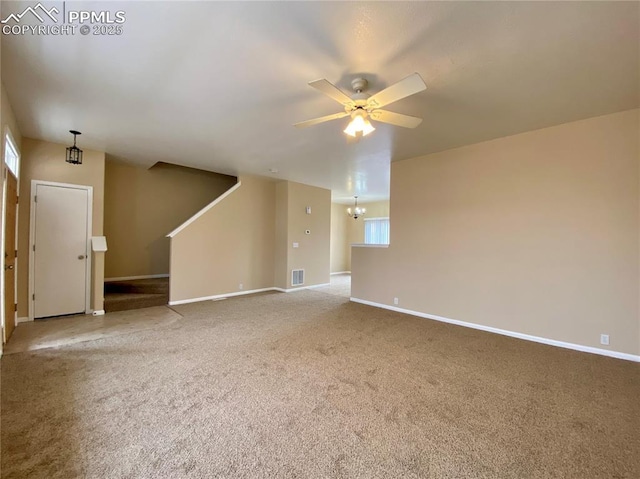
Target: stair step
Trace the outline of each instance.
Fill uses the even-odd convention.
[[[105,294],[118,293],[164,294],[168,294],[168,290],[169,286],[168,282],[168,278],[162,278],[157,280],[139,280],[125,281],[109,282],[105,283]]]
[[[151,279],[147,279],[123,281],[118,281],[105,283],[105,296],[104,300],[106,312],[111,312],[150,307],[154,306],[167,305],[169,298],[169,278],[155,278]]]

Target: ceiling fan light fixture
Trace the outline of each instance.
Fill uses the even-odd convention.
[[[358,132],[362,132],[362,136],[365,136],[375,130],[375,129],[367,118],[367,115],[365,111],[359,109],[354,111],[352,115],[352,119],[343,132],[353,137],[356,137]]]
[[[350,83],[355,93],[349,96],[326,79],[311,81],[309,85],[342,105],[344,111],[293,124],[297,128],[303,128],[346,117],[351,115],[352,119],[343,131],[348,135],[354,137],[366,136],[375,130],[368,119],[369,115],[376,121],[406,128],[415,128],[422,122],[421,118],[397,113],[381,109],[385,106],[420,92],[427,88],[425,83],[417,72],[403,79],[372,95],[365,92],[369,83],[363,78],[356,78]]]

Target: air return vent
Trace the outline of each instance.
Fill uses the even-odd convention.
[[[304,272],[303,268],[298,270],[292,270],[292,278],[291,282],[292,286],[304,285]]]

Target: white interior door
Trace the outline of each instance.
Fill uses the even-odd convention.
[[[40,318],[86,312],[88,261],[89,193],[87,189],[36,184],[34,207],[34,248],[33,252],[34,266],[34,318]]]

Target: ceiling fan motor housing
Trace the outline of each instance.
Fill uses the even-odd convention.
[[[351,95],[351,99],[353,100],[353,104],[345,105],[345,111],[349,113],[354,112],[358,110],[366,110],[367,102],[368,98],[372,95],[363,92],[368,86],[368,83],[366,79],[361,78],[357,78],[351,81],[351,85],[355,93]]]
[[[366,79],[360,78],[355,78],[351,83],[352,88],[355,92],[359,93],[367,89],[368,85],[368,81]]]
[[[352,88],[355,92],[351,97],[355,104],[356,109],[360,108],[364,110],[367,105],[367,99],[371,96],[363,91],[368,88],[368,83],[366,79],[361,78],[357,78],[351,81]],[[348,111],[352,111],[355,109],[353,107],[346,110]]]

